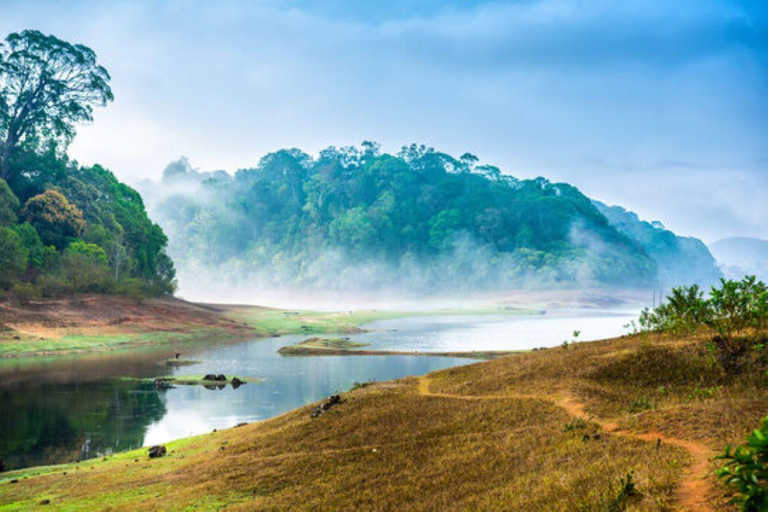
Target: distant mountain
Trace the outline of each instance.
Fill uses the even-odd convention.
[[[754,274],[764,281],[768,279],[768,240],[746,237],[730,237],[710,244],[709,248],[721,266],[724,274],[729,277],[739,278],[746,274]]]
[[[696,238],[679,236],[668,230],[658,221],[649,222],[641,220],[636,214],[618,206],[608,206],[598,201],[593,201],[598,209],[618,231],[639,243],[648,255],[654,259],[658,266],[658,279],[661,286],[669,288],[674,286],[695,284],[708,285],[717,281],[722,275],[715,259],[702,241]]]

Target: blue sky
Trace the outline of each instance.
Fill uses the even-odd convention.
[[[183,154],[205,171],[253,166],[264,153],[284,147],[299,147],[311,153],[329,145],[347,145],[374,139],[393,152],[406,143],[419,142],[456,155],[468,151],[518,177],[542,176],[575,184],[590,196],[632,209],[677,231],[711,241],[736,234],[768,238],[768,8],[764,2],[692,0],[661,1],[573,0],[477,1],[400,0],[388,1],[317,0],[215,1],[0,1],[0,33],[35,28],[93,47],[112,74],[116,101],[80,133],[71,151],[82,163],[101,162],[128,181],[157,176],[167,162]]]

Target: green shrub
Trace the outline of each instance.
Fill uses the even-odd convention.
[[[667,302],[660,305],[652,311],[647,309],[643,310],[640,317],[640,325],[645,330],[663,331],[678,334],[691,333],[705,326],[711,319],[710,303],[703,298],[703,291],[695,284],[689,287],[685,286],[673,288],[672,294],[666,297]]]
[[[747,439],[746,444],[738,446],[734,449],[729,445],[726,449],[724,454],[715,458],[725,461],[723,465],[717,472],[717,476],[737,491],[737,495],[731,502],[740,505],[741,510],[747,512],[755,512],[768,510],[768,417],[762,420],[760,429],[754,431]]]
[[[0,227],[0,288],[7,289],[20,279],[27,267],[28,257],[28,252],[18,234],[10,228]]]
[[[712,341],[707,345],[727,375],[735,375],[743,369],[750,358],[750,352],[762,345],[762,341],[768,337],[768,286],[754,276],[746,276],[740,281],[721,279],[719,286],[712,286],[708,300],[703,298],[703,292],[696,286],[675,288],[670,296],[666,298],[667,302],[652,310],[646,309],[642,311],[639,322],[643,330],[666,332],[676,334],[691,333],[707,327],[713,334]]]
[[[40,299],[42,294],[39,287],[31,283],[26,283],[20,282],[13,285],[12,292],[13,296],[23,304],[27,304],[31,301]]]

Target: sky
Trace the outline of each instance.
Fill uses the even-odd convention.
[[[94,123],[80,128],[70,153],[82,164],[101,163],[129,183],[158,178],[166,164],[184,154],[203,171],[253,167],[265,153],[294,146],[313,154],[330,145],[345,146],[373,139],[389,152],[416,141],[457,156],[469,152],[519,178],[541,177],[575,184],[588,196],[630,209],[675,231],[711,242],[728,236],[768,237],[768,6],[762,1],[688,0],[528,0],[506,1],[456,0],[286,0],[70,1],[0,0],[0,35],[31,27],[93,48],[111,74],[115,102],[96,113]]]

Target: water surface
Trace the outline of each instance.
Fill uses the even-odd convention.
[[[280,347],[305,339],[296,335],[200,348],[186,348],[181,357],[202,361],[198,365],[171,369],[158,364],[171,354],[170,349],[42,360],[30,364],[5,361],[0,367],[0,454],[7,468],[74,461],[168,441],[275,416],[349,388],[356,382],[379,381],[426,373],[475,361],[457,358],[400,356],[355,356],[283,357],[276,353]],[[373,331],[351,337],[355,340],[370,343],[372,349],[420,351],[518,350],[557,345],[573,338],[573,330],[581,330],[579,341],[619,335],[636,312],[583,311],[559,311],[542,316],[489,315],[469,316],[422,316],[381,321],[365,326]],[[158,389],[151,383],[121,377],[150,378],[169,374],[190,375],[210,373],[263,378],[263,382],[212,390],[201,386],[179,386],[170,390]]]

